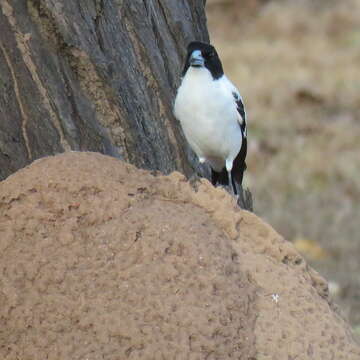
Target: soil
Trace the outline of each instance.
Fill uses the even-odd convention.
[[[304,260],[294,247],[254,214],[239,209],[232,197],[223,190],[213,188],[207,180],[200,180],[195,189],[176,171],[169,176],[156,176],[113,158],[94,153],[69,153],[39,160],[0,183],[0,358],[5,359],[203,359],[360,359],[360,349],[354,339],[349,326],[340,316],[328,296],[327,284]]]

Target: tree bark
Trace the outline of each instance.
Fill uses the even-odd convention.
[[[173,117],[172,104],[179,81],[187,43],[192,40],[208,41],[204,7],[206,0],[79,0],[75,1],[59,0],[0,0],[0,180],[38,158],[70,150],[95,151],[121,158],[139,167],[161,171],[165,174],[177,169],[189,176],[198,165],[196,160],[185,141],[178,122]]]

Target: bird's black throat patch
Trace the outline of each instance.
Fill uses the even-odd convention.
[[[214,80],[221,78],[224,74],[222,64],[218,55],[215,48],[211,45],[203,42],[194,41],[189,44],[187,48],[187,54],[184,67],[183,69],[182,76],[186,76],[185,75],[190,66],[190,58],[192,53],[196,50],[200,51],[205,61],[204,66],[208,69],[212,76]],[[197,67],[199,66],[194,66]]]

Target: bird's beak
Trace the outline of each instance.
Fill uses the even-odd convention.
[[[194,50],[191,55],[189,60],[190,64],[190,66],[196,67],[200,67],[204,66],[204,59],[202,55],[200,50]]]

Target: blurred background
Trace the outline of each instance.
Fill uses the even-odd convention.
[[[239,89],[244,99],[248,115],[249,138],[248,169],[245,175],[245,184],[253,192],[255,212],[277,229],[286,239],[291,240],[311,265],[329,281],[329,290],[345,317],[349,319],[356,333],[360,334],[360,0],[207,0],[208,26],[212,42],[219,52],[226,73]]]

